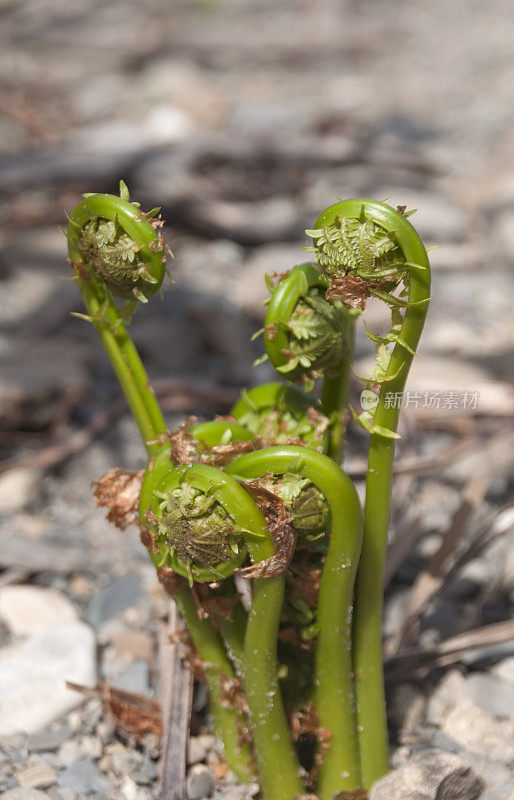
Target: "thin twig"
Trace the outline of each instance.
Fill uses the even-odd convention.
[[[431,648],[427,649],[416,647],[409,648],[390,656],[385,657],[386,674],[389,682],[397,682],[413,676],[421,670],[425,672],[460,661],[462,653],[474,649],[490,647],[512,641],[514,646],[514,620],[506,620],[456,635]]]
[[[182,646],[177,640],[177,634],[185,627],[174,602],[170,599],[169,622],[169,633],[175,640],[164,647],[163,654],[169,654],[169,662],[165,658],[163,668],[169,670],[169,678],[163,673],[163,688],[167,693],[167,697],[162,699],[166,704],[164,737],[163,744],[163,767],[160,800],[184,800],[186,792],[186,767],[193,684],[193,676],[189,665],[182,655]]]

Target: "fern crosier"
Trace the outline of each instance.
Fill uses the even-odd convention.
[[[305,231],[316,243],[304,251],[315,253],[321,272],[330,280],[350,275],[360,278],[371,283],[387,279],[396,285],[405,275],[405,260],[396,240],[395,234],[388,233],[370,219],[366,218],[363,211],[358,219],[350,218],[337,218],[334,224],[320,229],[309,230]]]
[[[120,198],[112,197],[112,205],[113,213],[108,216],[93,216],[80,226],[72,217],[70,220],[75,248],[80,257],[80,263],[74,265],[83,280],[95,279],[114,297],[130,301],[147,303],[149,297],[159,289],[164,276],[167,253],[172,253],[167,247],[161,230],[164,224],[158,213],[160,209],[156,208],[146,213],[140,212],[139,203],[131,202],[129,192],[125,183],[120,181]],[[138,240],[126,230],[119,220],[119,213],[124,211],[122,204],[118,210],[115,204],[120,201],[134,213],[142,224],[146,224],[151,235],[151,241],[144,243],[145,239]],[[96,195],[84,194],[86,200]]]
[[[303,382],[309,383],[324,374],[328,375],[335,374],[340,366],[341,360],[345,353],[346,343],[344,334],[345,329],[342,304],[328,302],[314,289],[300,299],[287,322],[281,323],[288,333],[288,347],[282,351],[288,362],[276,370],[285,375],[301,366]],[[274,332],[269,325],[266,331],[269,338],[273,338]]]
[[[213,567],[217,564],[228,560],[238,554],[241,531],[220,503],[213,497],[199,491],[185,480],[178,488],[160,496],[159,513],[156,526],[157,532],[157,541],[164,542],[171,553],[176,555],[188,567]]]
[[[328,509],[322,494],[309,480],[292,473],[287,473],[279,477],[265,476],[260,482],[261,486],[276,495],[282,500],[291,516],[291,525],[298,533],[315,539],[322,535],[328,525],[329,515]]]
[[[85,266],[114,296],[129,300],[136,300],[146,303],[147,298],[143,290],[147,287],[158,283],[157,279],[151,275],[146,264],[139,256],[140,245],[124,232],[115,220],[96,219],[89,222],[82,231],[78,248],[83,258]],[[159,233],[154,246],[155,252],[161,252],[164,260],[166,249],[162,235]]]
[[[402,310],[408,306],[409,280],[410,269],[418,265],[407,262],[400,247],[395,233],[386,231],[371,219],[367,218],[363,206],[359,218],[336,217],[333,225],[305,231],[313,239],[314,245],[304,250],[315,253],[320,272],[331,282],[325,297],[331,301],[338,300],[344,304],[364,311],[368,297],[376,297],[388,305],[391,312],[391,328],[385,335],[381,336],[366,329],[368,337],[376,346],[376,363],[369,377],[363,379],[367,390],[396,376],[387,376],[391,355],[391,347],[398,343],[409,349],[399,336],[403,321]],[[374,420],[375,406],[359,415],[350,407],[354,420],[364,429],[395,439],[397,434],[375,425]],[[406,212],[404,206],[397,210],[405,216],[409,216],[414,211]]]

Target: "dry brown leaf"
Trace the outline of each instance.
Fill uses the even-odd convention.
[[[164,588],[167,594],[172,597],[188,585],[187,580],[182,576],[178,574],[170,567],[166,566],[163,566],[157,569],[157,576],[159,581]]]
[[[146,696],[117,689],[106,683],[99,683],[92,688],[73,683],[67,682],[68,688],[75,690],[89,697],[96,697],[101,700],[104,710],[110,714],[115,724],[138,739],[150,734],[162,737],[163,730],[161,704]]]
[[[291,562],[296,546],[298,535],[290,524],[291,516],[282,500],[276,495],[261,486],[259,481],[248,481],[243,484],[245,488],[251,495],[265,516],[275,549],[274,555],[260,562],[238,570],[241,575],[246,578],[272,577],[285,574]]]
[[[144,469],[137,472],[126,472],[118,468],[113,468],[103,475],[97,482],[93,483],[94,489],[94,496],[97,506],[109,508],[106,519],[122,530],[137,519],[137,510]]]
[[[198,461],[199,455],[199,443],[188,433],[188,429],[197,422],[197,418],[193,416],[189,416],[174,431],[167,433],[167,438],[171,445],[171,452],[170,456],[171,460],[178,464],[187,465]]]
[[[290,722],[291,734],[293,741],[297,742],[302,735],[310,736],[316,739],[318,743],[318,748],[314,760],[314,764],[308,775],[308,783],[313,784],[316,778],[324,758],[325,753],[332,735],[328,729],[319,725],[319,720],[317,710],[314,704],[309,702],[303,711],[294,712],[290,716]]]

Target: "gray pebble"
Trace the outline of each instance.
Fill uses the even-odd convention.
[[[103,622],[121,613],[128,608],[136,604],[141,594],[142,590],[141,580],[139,576],[135,574],[128,574],[110,583],[99,592],[93,596],[90,603],[88,617],[90,623],[96,628],[100,627]]]
[[[204,741],[204,737],[200,736],[193,736],[189,739],[187,751],[187,764],[195,764],[204,761],[207,756],[209,748],[209,742]]]
[[[77,762],[60,773],[58,777],[58,782],[59,786],[66,786],[76,791],[79,795],[86,794],[93,792],[102,792],[107,790],[108,786],[108,781],[100,773],[94,761],[90,758],[85,758]]]
[[[511,684],[491,675],[476,672],[466,676],[466,686],[468,696],[473,700],[482,708],[497,717],[502,718],[508,718],[514,711],[514,685]]]
[[[214,780],[212,772],[204,765],[200,764],[196,764],[192,766],[187,779],[187,795],[190,800],[202,800],[202,798],[210,797],[214,790]]]
[[[491,670],[494,675],[504,681],[514,684],[514,656],[510,656],[503,659],[496,664]]]
[[[512,738],[512,731],[509,723],[499,721],[468,698],[457,703],[447,715],[442,724],[442,730],[445,734],[459,743],[467,750],[482,755],[485,751],[490,759],[501,761],[507,764],[514,762],[514,742]]]
[[[514,796],[514,779],[511,779],[501,786],[488,787],[480,796],[480,800],[511,800]]]
[[[370,800],[474,800],[479,794],[483,786],[481,781],[466,764],[460,760],[457,756],[433,749],[420,753],[403,766],[385,776],[375,783],[370,794]]]
[[[436,748],[447,752],[454,753],[459,753],[462,749],[461,745],[450,737],[445,734],[440,730],[436,730],[432,738],[432,745]]]
[[[140,660],[131,664],[116,677],[112,679],[111,684],[116,688],[125,691],[141,694],[147,694],[149,687],[149,668],[146,661]]]
[[[149,757],[145,757],[144,761],[140,768],[135,771],[132,776],[135,782],[139,785],[149,785],[158,778],[159,774],[158,764]]]
[[[54,750],[70,738],[70,730],[66,725],[55,730],[50,730],[44,731],[30,735],[27,739],[26,746],[30,752],[37,752],[50,751]]]
[[[81,696],[66,687],[66,681],[71,680],[88,685],[94,684],[96,677],[96,665],[95,636],[90,627],[81,622],[67,622],[45,631],[9,649],[0,661],[0,704],[2,711],[0,722],[0,732],[5,735],[21,731],[35,733],[65,711],[80,703]]]

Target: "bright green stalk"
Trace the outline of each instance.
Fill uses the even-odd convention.
[[[244,679],[245,667],[245,661],[244,650],[246,630],[248,616],[241,602],[239,600],[232,611],[232,619],[228,619],[220,614],[218,621],[218,627],[226,649],[231,660],[239,677]],[[234,586],[230,594],[235,595],[237,591]]]
[[[166,424],[139,356],[121,320],[117,323],[103,321],[102,314],[105,310],[105,304],[98,300],[99,289],[89,282],[77,280],[85,305],[124,393],[139,430],[148,455],[153,455],[162,447],[157,438],[166,431]],[[108,301],[110,305],[109,316],[112,320],[117,312],[112,301]]]
[[[321,800],[331,800],[337,792],[359,788],[361,783],[353,689],[351,653],[351,622],[354,582],[362,539],[362,514],[358,497],[353,484],[343,471],[329,458],[310,449],[291,446],[278,446],[240,456],[226,468],[230,473],[246,479],[291,472],[309,479],[325,497],[331,513],[331,534],[320,586],[318,609],[319,632],[316,643],[316,704],[320,726],[330,731],[331,736],[320,772],[318,791]],[[260,676],[248,674],[248,684],[261,700],[266,686],[253,686],[254,680],[261,680]],[[247,653],[251,652],[255,642],[247,638]]]
[[[227,703],[223,696],[223,680],[229,681],[235,677],[232,664],[228,657],[220,637],[214,632],[209,621],[200,619],[190,590],[185,588],[175,595],[174,599],[192,637],[204,666],[209,690],[209,706],[212,718],[214,731],[223,743],[225,759],[232,770],[242,782],[252,779],[253,771],[251,748],[248,743],[240,744],[239,721],[237,709]]]
[[[94,286],[90,283],[85,283],[79,280],[79,286],[85,305],[123,391],[138,428],[148,455],[154,454],[160,445],[156,442],[158,434],[134,376],[131,366],[132,362],[126,357],[112,326],[108,323],[97,321],[101,306]]]
[[[373,432],[370,442],[366,494],[363,548],[358,572],[353,630],[353,646],[361,756],[364,786],[369,789],[373,782],[388,770],[388,744],[381,641],[383,594],[383,574],[387,545],[393,464],[395,446],[394,440]],[[316,223],[316,227],[330,225],[336,217],[359,217],[363,204],[366,216],[389,232],[394,232],[406,262],[420,266],[410,268],[409,299],[398,341],[394,348],[385,381],[382,386],[373,423],[395,433],[397,428],[399,411],[396,402],[388,403],[386,397],[399,398],[404,390],[413,356],[410,350],[415,351],[421,335],[427,311],[430,289],[430,276],[429,263],[425,248],[414,228],[404,216],[385,204],[363,199],[357,199],[339,203],[327,209]]]
[[[345,439],[345,424],[343,416],[344,409],[348,407],[350,392],[355,334],[355,315],[347,314],[345,337],[348,348],[346,353],[342,360],[340,374],[335,377],[324,377],[321,399],[324,413],[331,419],[330,432],[330,439],[328,455],[338,463],[341,463],[344,451]]]

